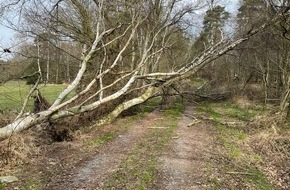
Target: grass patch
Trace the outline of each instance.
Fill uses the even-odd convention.
[[[26,83],[25,82],[11,81],[6,83],[5,84],[0,86],[0,109],[4,111],[8,109],[8,110],[17,109],[21,108],[22,103],[24,100],[26,95],[29,91],[29,86],[24,84]]]
[[[31,87],[31,86],[25,84],[25,81],[10,81],[1,86],[0,84],[0,109],[3,112],[11,110],[20,110],[25,99]],[[44,97],[51,103],[52,103],[59,93],[65,89],[67,85],[63,84],[46,84],[48,85],[41,84],[38,88]],[[32,109],[33,101],[34,100],[30,100],[27,111]]]
[[[247,138],[247,134],[242,131],[235,129],[230,128],[219,124],[215,127],[218,132],[218,134],[216,134],[216,137],[217,141],[221,143],[224,147],[225,148],[230,159],[238,159],[242,157],[243,156],[243,152],[239,147],[237,144],[238,141],[242,141],[246,139]]]
[[[108,132],[108,126],[102,126],[96,130],[100,131],[104,131],[100,133],[102,134],[98,134],[91,139],[87,140],[84,141],[84,145],[88,147],[92,147],[97,148],[102,146],[103,145],[104,145],[118,137],[118,135],[122,134],[129,128],[133,125],[136,124],[137,121],[143,118],[146,114],[147,113],[140,113],[138,114],[121,118],[115,121],[114,125],[113,126],[115,127],[110,128]]]
[[[4,190],[5,189],[5,185],[0,182],[0,190]]]
[[[244,181],[252,187],[256,189],[262,189],[269,190],[274,188],[272,184],[268,181],[265,175],[255,167],[256,164],[261,163],[262,160],[260,156],[253,152],[243,147],[243,142],[247,139],[248,135],[245,131],[243,126],[235,127],[231,127],[221,124],[221,121],[226,120],[229,118],[234,118],[240,121],[249,121],[254,117],[259,114],[265,113],[265,109],[263,107],[259,107],[251,109],[242,108],[234,104],[226,103],[207,103],[199,106],[198,110],[203,113],[205,112],[213,119],[213,123],[216,131],[215,138],[218,143],[223,146],[225,160],[221,160],[218,166],[222,172],[233,171],[243,171],[240,173],[246,173],[250,175],[236,175],[230,177],[236,178],[240,178],[236,181]],[[214,187],[219,188],[222,183],[228,183],[225,181],[218,181],[213,179],[209,179]]]
[[[223,116],[230,117],[228,118],[233,118],[244,121],[248,121],[252,119],[256,116],[265,113],[267,110],[265,106],[254,106],[250,108],[252,109],[247,108],[243,108],[235,104],[230,103],[226,102],[227,103],[205,103],[198,106],[198,110],[200,111],[204,111],[209,114],[212,118],[217,119],[218,119]]]
[[[184,104],[180,103],[175,103],[173,104],[168,108],[165,110],[164,109],[163,115],[166,117],[180,117],[183,112],[184,108]]]
[[[192,77],[190,78],[191,84],[192,85],[196,87],[200,87],[202,85],[206,82],[204,79],[197,77]]]
[[[251,175],[245,175],[245,178],[247,178],[247,180],[251,182],[256,188],[257,189],[266,190],[270,190],[275,189],[273,185],[272,184],[268,182],[268,180],[264,174],[260,171],[256,169],[253,169],[253,168],[248,171]]]
[[[157,107],[159,107],[162,101],[162,98],[160,97],[156,97],[151,99],[150,98],[147,102],[146,100],[146,103],[139,106],[141,106],[141,111],[144,112],[148,112],[146,113],[154,111]]]
[[[242,175],[243,179],[245,180],[257,189],[262,189],[269,190],[274,188],[272,184],[268,181],[265,175],[254,166],[262,161],[261,157],[258,154],[242,149],[239,143],[245,140],[247,136],[245,133],[235,129],[230,129],[224,126],[218,126],[217,128],[219,133],[216,136],[217,141],[223,146],[226,153],[225,157],[231,162],[226,164],[231,167],[228,169],[235,170],[240,171],[241,169],[246,171],[244,172],[251,175]]]
[[[47,102],[53,103],[53,102],[58,96],[67,86],[66,84],[49,84],[45,85],[41,84],[40,86],[39,84],[39,89],[44,97],[49,101]],[[68,97],[71,97],[75,94],[73,93]]]
[[[115,123],[117,125],[126,127],[126,128],[131,126],[146,115],[146,112],[140,112],[134,115],[125,117],[121,119],[116,120]]]
[[[138,145],[127,158],[123,160],[118,170],[111,176],[104,189],[134,189],[138,190],[153,189],[156,184],[154,184],[155,179],[157,179],[157,160],[158,156],[166,147],[166,145],[170,140],[174,130],[177,126],[178,120],[183,110],[181,109],[183,106],[176,104],[169,109],[164,110],[163,115],[166,117],[153,125],[159,127],[169,127],[165,129],[150,129],[149,133],[144,137]]]
[[[239,105],[232,104],[226,103],[228,104],[223,104],[224,112],[227,116],[234,118],[236,118],[243,121],[248,121],[255,117],[257,115],[264,111],[264,109],[260,109],[259,107],[251,109],[244,108],[237,106]]]
[[[220,120],[219,119],[222,115],[213,109],[213,108],[210,103],[204,103],[197,106],[197,111],[200,113],[206,112],[208,115],[216,121]]]
[[[105,144],[112,140],[117,136],[116,134],[111,132],[106,132],[108,133],[103,134],[100,136],[94,138],[89,141],[86,141],[85,144],[87,146],[92,147],[90,146],[96,147],[100,147],[100,146]]]
[[[39,179],[33,178],[29,178],[31,179],[27,179],[29,180],[24,184],[22,189],[25,190],[42,190],[44,187],[44,183]]]
[[[210,177],[209,181],[212,185],[212,188],[210,189],[215,190],[220,190],[221,189],[221,185],[219,181],[216,177],[212,176],[213,177]]]

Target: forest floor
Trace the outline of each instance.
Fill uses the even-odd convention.
[[[243,108],[227,103],[208,103],[204,104],[183,106],[179,104],[164,110],[156,110],[150,113],[143,113],[132,116],[121,118],[112,124],[96,128],[92,128],[76,133],[74,140],[70,142],[56,142],[40,146],[27,163],[10,170],[6,169],[0,170],[0,175],[14,175],[20,180],[10,184],[0,184],[0,189],[36,189],[59,190],[104,189],[148,189],[153,190],[228,189],[288,189],[290,184],[290,160],[283,157],[283,163],[273,162],[274,156],[261,151],[266,145],[266,141],[262,143],[261,132],[256,133],[249,129],[252,125],[253,118],[260,117],[267,112],[264,107]],[[263,135],[272,134],[274,129],[259,129],[270,132]]]

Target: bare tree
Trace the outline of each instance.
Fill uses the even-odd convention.
[[[103,1],[67,0],[65,1],[56,1],[52,7],[46,7],[44,1],[36,6],[43,6],[36,10],[47,11],[48,15],[38,15],[34,13],[35,17],[34,24],[39,23],[37,28],[41,31],[45,29],[46,24],[37,21],[42,17],[51,19],[50,23],[57,19],[58,26],[48,28],[64,38],[69,38],[77,41],[82,47],[82,55],[80,67],[75,77],[65,90],[61,92],[53,103],[48,109],[35,113],[22,113],[12,122],[8,125],[0,128],[0,139],[4,139],[10,136],[13,132],[17,132],[47,121],[53,121],[83,113],[97,110],[103,105],[119,99],[119,103],[112,110],[97,120],[97,124],[101,125],[112,121],[124,111],[131,107],[142,103],[161,92],[163,88],[188,78],[208,64],[230,51],[243,42],[264,29],[271,24],[276,23],[281,17],[281,12],[288,11],[289,7],[280,10],[273,19],[249,31],[238,39],[230,41],[223,36],[214,44],[208,47],[202,52],[189,60],[172,65],[172,61],[164,61],[164,55],[177,41],[176,34],[181,31],[185,24],[186,15],[199,8],[196,6],[185,5],[183,1],[170,0],[148,1]],[[57,5],[59,11],[58,16],[51,14]],[[70,98],[68,95],[74,92],[77,88],[79,89],[77,94]],[[183,41],[186,36],[180,36]]]

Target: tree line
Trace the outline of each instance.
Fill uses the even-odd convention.
[[[265,0],[252,1],[248,0],[242,0],[233,24],[237,25],[230,32],[226,30],[232,16],[222,5],[217,2],[165,0],[120,1],[100,0],[20,0],[1,4],[2,19],[12,11],[19,10],[21,24],[15,25],[11,21],[9,26],[19,32],[19,38],[29,38],[26,42],[16,49],[12,61],[27,63],[21,75],[34,76],[30,82],[33,86],[31,92],[37,89],[38,83],[68,83],[68,87],[62,92],[49,108],[33,113],[25,113],[21,111],[15,120],[8,125],[0,128],[0,139],[6,138],[15,131],[20,131],[44,122],[50,122],[77,115],[90,112],[98,112],[96,119],[98,126],[112,121],[124,111],[132,107],[140,104],[155,96],[164,96],[164,90],[170,88],[193,76],[198,75],[218,86],[224,84],[230,89],[238,92],[250,84],[258,84],[262,90],[262,96],[265,103],[274,102],[280,104],[281,111],[290,113],[289,102],[290,98],[289,39],[289,17],[290,1],[286,0],[277,1]],[[196,37],[192,30],[196,24],[193,17],[197,10],[206,9],[200,34]],[[70,98],[67,96],[73,92],[77,93]]]

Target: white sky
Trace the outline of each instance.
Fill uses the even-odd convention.
[[[9,29],[1,24],[1,21],[0,24],[0,53],[3,48],[9,48],[13,46],[14,37],[16,34],[17,33],[10,29]],[[216,2],[218,2],[223,6],[225,6],[227,11],[234,15],[237,13],[238,4],[239,0],[216,0]]]
[[[15,34],[17,34],[14,31],[4,26],[0,25],[0,44],[1,46],[5,46],[5,48],[10,46]]]

